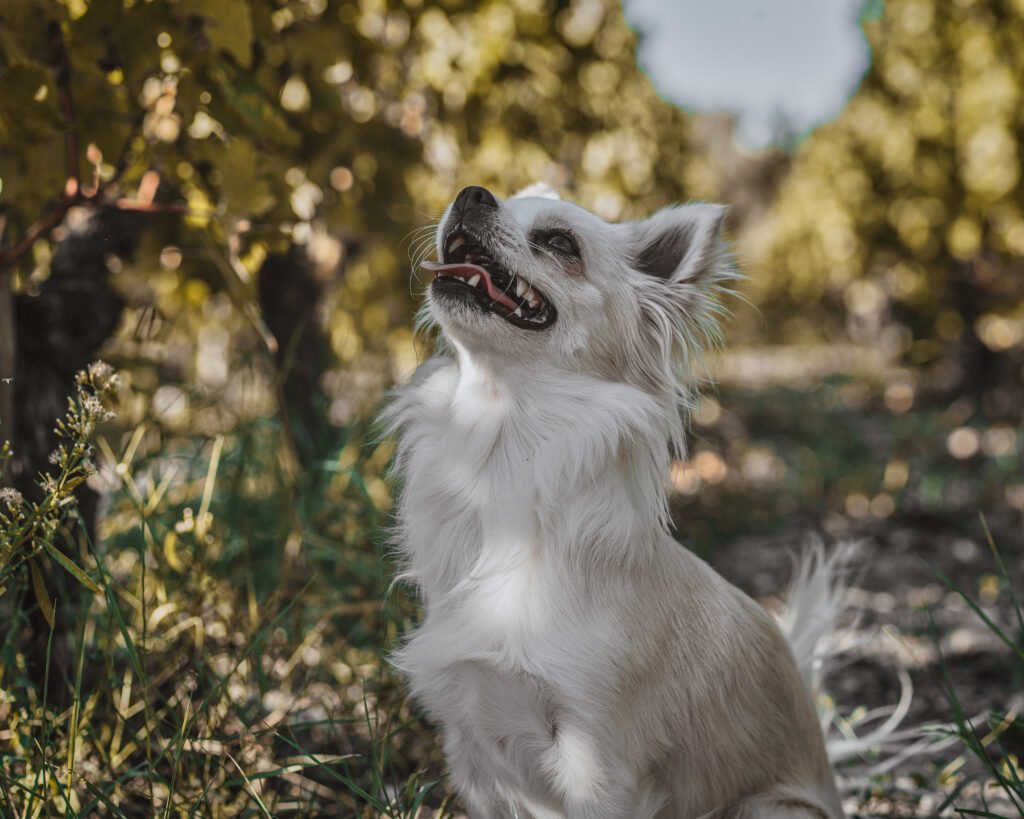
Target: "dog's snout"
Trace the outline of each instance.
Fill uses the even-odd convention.
[[[476,186],[470,186],[463,189],[456,198],[455,203],[455,207],[457,211],[464,213],[480,208],[497,208],[498,204],[493,194],[484,187]]]

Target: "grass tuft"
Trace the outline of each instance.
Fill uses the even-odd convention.
[[[960,699],[947,662],[938,648],[944,692],[952,713],[953,723],[945,732],[959,740],[963,750],[963,755],[946,766],[946,778],[952,779],[954,786],[939,809],[939,814],[951,807],[961,816],[1011,817],[1024,817],[1024,766],[1020,757],[1004,744],[1004,737],[1014,737],[1017,744],[1024,735],[1024,719],[1018,711],[993,709],[979,716],[970,716]],[[1012,635],[992,617],[953,580],[935,567],[930,567],[938,579],[951,591],[958,595],[991,633],[1008,648],[1011,661],[1008,676],[1024,679],[1024,618],[1018,593],[992,536],[985,517],[981,514],[981,524],[999,573],[1000,591],[1008,596],[1016,620],[1017,634]],[[963,804],[963,796],[969,792],[976,795],[981,809]]]
[[[388,646],[416,611],[410,600],[387,592],[380,489],[366,481],[390,455],[358,427],[341,429],[322,463],[301,474],[281,469],[284,436],[278,423],[259,421],[240,425],[229,434],[166,440],[143,425],[111,439],[102,399],[115,380],[109,368],[89,370],[58,429],[62,441],[54,458],[55,474],[40,479],[44,499],[36,504],[4,491],[0,575],[12,619],[0,631],[0,814],[15,817],[58,815],[71,817],[354,816],[422,817],[451,815],[434,737],[408,707],[385,657]],[[76,510],[74,492],[88,479],[110,499],[94,543]],[[46,662],[41,679],[34,679],[22,638],[40,612],[48,626]],[[39,561],[47,561],[81,586],[81,595],[51,596]]]

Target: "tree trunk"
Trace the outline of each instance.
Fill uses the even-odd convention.
[[[14,404],[14,380],[17,354],[16,343],[16,333],[11,271],[9,267],[0,267],[0,440],[12,439],[15,433],[16,423]],[[0,214],[0,246],[2,246],[6,223],[6,218]],[[0,479],[0,484],[10,484],[10,477],[4,474]]]

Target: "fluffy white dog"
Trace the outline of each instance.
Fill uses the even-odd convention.
[[[417,699],[443,728],[450,776],[474,818],[840,817],[842,810],[809,687],[815,637],[830,627],[836,603],[826,561],[807,567],[795,589],[789,642],[764,610],[672,538],[665,489],[672,454],[684,446],[684,420],[694,393],[693,359],[717,333],[718,295],[735,278],[721,236],[724,208],[704,203],[668,208],[641,222],[609,224],[576,205],[534,193],[502,202],[482,187],[462,190],[440,223],[427,311],[441,329],[451,355],[431,359],[395,397],[386,418],[400,440],[396,468],[402,482],[396,534],[408,578],[423,596],[426,619],[396,654]]]

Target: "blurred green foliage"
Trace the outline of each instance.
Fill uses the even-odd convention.
[[[635,36],[611,0],[480,2],[281,0],[140,1],[18,0],[0,9],[0,65],[6,90],[0,105],[0,196],[7,219],[6,244],[11,247],[61,199],[73,173],[82,193],[100,186],[104,200],[145,208],[160,181],[156,204],[187,206],[185,217],[164,221],[133,274],[120,284],[136,307],[153,304],[195,338],[195,314],[209,310],[210,291],[223,292],[243,319],[255,272],[267,254],[297,241],[329,264],[348,259],[346,274],[331,301],[331,344],[340,366],[333,379],[337,417],[353,418],[387,382],[408,372],[418,356],[408,327],[407,262],[410,232],[436,217],[463,183],[480,183],[507,193],[536,180],[549,182],[609,219],[639,216],[673,200],[729,196],[728,177],[744,159],[716,157],[717,144],[695,143],[689,118],[660,99],[634,63]],[[767,212],[739,212],[735,226],[751,281],[749,292],[773,339],[793,341],[845,337],[882,344],[914,364],[933,362],[957,342],[1001,354],[1024,347],[1023,203],[1020,184],[1022,7],[1011,0],[893,0],[863,16],[874,63],[842,115],[801,142],[786,171],[761,180]],[[29,292],[44,279],[50,252],[46,235],[20,261],[17,286]],[[241,319],[232,349],[253,343]],[[194,360],[180,376],[197,381]]]
[[[109,261],[133,309],[125,325],[133,339],[143,326],[149,345],[126,352],[126,358],[174,359],[176,373],[164,366],[161,381],[217,382],[197,361],[273,342],[251,317],[252,277],[268,254],[296,241],[330,267],[347,260],[346,274],[333,296],[330,313],[331,346],[339,364],[331,382],[335,418],[347,420],[364,411],[383,386],[415,365],[407,278],[410,231],[436,217],[458,189],[470,180],[507,193],[539,179],[574,191],[581,202],[612,218],[637,215],[686,196],[687,130],[684,114],[660,100],[634,62],[635,39],[616,4],[599,0],[462,3],[224,0],[167,2],[20,0],[0,10],[0,67],[8,93],[0,105],[0,168],[8,245],[13,245],[62,198],[69,174],[78,174],[80,192],[100,187],[102,200],[173,215],[177,202],[188,207],[184,217],[159,220],[135,266]],[[50,240],[44,236],[19,262],[17,286],[28,293],[46,279]],[[181,331],[177,349],[199,338],[192,355],[159,354],[167,338],[152,321],[152,308]],[[229,336],[198,331],[211,322],[231,331]]]
[[[913,364],[935,363],[956,343],[997,354],[1022,349],[1024,334],[1024,189],[1020,184],[1024,123],[1020,115],[1024,101],[1024,4],[1010,0],[886,0],[883,13],[862,22],[873,54],[871,67],[843,113],[800,143],[768,217],[751,231],[748,243],[754,266],[753,299],[768,315],[785,317],[770,330],[793,340],[830,334],[881,343]]]

